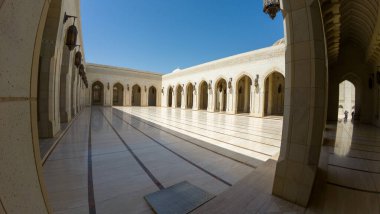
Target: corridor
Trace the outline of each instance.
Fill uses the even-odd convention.
[[[142,197],[148,194],[186,180],[212,194],[217,195],[224,191],[252,172],[258,166],[279,152],[282,122],[280,118],[274,119],[266,119],[214,113],[209,113],[201,111],[182,111],[178,109],[158,108],[123,107],[111,108],[94,107],[84,109],[72,124],[43,165],[46,184],[50,203],[54,213],[113,213],[152,213],[151,209]]]

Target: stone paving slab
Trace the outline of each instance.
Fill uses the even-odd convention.
[[[198,187],[193,185],[186,181],[184,181],[167,188],[151,194],[145,196],[145,199],[152,208],[157,214],[185,214],[190,212],[197,208],[208,201],[215,197],[215,196],[203,190]]]

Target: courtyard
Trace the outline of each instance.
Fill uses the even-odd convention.
[[[55,213],[87,213],[92,202],[98,213],[151,213],[152,211],[144,199],[145,195],[184,181],[188,181],[214,195],[220,194],[249,174],[270,158],[276,158],[279,151],[282,123],[281,117],[267,119],[250,117],[243,115],[231,115],[198,111],[150,107],[117,107],[113,108],[95,106],[85,109],[72,123],[44,164],[44,173],[51,204]]]

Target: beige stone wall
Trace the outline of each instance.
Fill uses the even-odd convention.
[[[88,73],[89,85],[89,89],[90,89],[93,82],[100,81],[104,86],[104,106],[112,106],[113,89],[112,89],[115,84],[119,83],[123,86],[124,90],[123,95],[123,106],[132,106],[132,88],[135,84],[140,86],[141,94],[142,95],[138,97],[141,99],[141,106],[148,106],[149,102],[149,87],[156,87],[156,106],[161,106],[161,93],[162,75],[157,73],[148,72],[142,71],[126,68],[122,68],[110,66],[93,64],[87,64],[86,67]],[[91,90],[88,89],[87,96],[86,105],[91,105]]]
[[[199,86],[203,81],[212,86],[208,90],[207,110],[211,112],[218,111],[217,103],[220,103],[217,87],[218,80],[224,79],[231,87],[227,88],[225,99],[226,99],[226,113],[237,114],[239,105],[239,102],[245,102],[246,107],[245,112],[249,112],[252,115],[260,117],[264,116],[264,108],[265,80],[272,72],[276,71],[284,76],[285,74],[285,44],[281,42],[273,46],[209,62],[184,69],[177,69],[171,73],[164,75],[162,83],[164,90],[162,97],[162,107],[168,107],[169,94],[168,90],[171,86],[175,90],[176,85],[182,85],[186,86],[192,84],[197,89],[193,92],[193,110],[199,110],[200,101]],[[238,99],[239,95],[239,89],[238,82],[244,75],[248,76],[252,85],[244,87],[244,99]],[[187,87],[184,87],[184,92],[181,99],[185,101],[188,93]],[[258,74],[258,88],[253,85]],[[187,108],[186,102],[182,102],[181,108]],[[176,95],[171,98],[176,104]],[[176,107],[174,104],[170,107]]]
[[[55,46],[45,67],[50,70],[54,70],[53,75],[40,84],[54,84],[54,88],[49,86],[47,91],[56,97],[58,93],[60,72],[63,43],[66,26],[60,25],[55,28],[50,25],[49,14],[58,14],[59,23],[63,23],[62,21],[64,12],[79,16],[79,0],[63,1],[53,1],[36,0],[30,1],[20,0],[0,1],[0,77],[0,133],[1,168],[0,187],[1,208],[6,213],[48,213],[48,200],[45,191],[42,173],[41,158],[39,152],[37,113],[38,93],[38,81],[40,61],[40,56],[46,53],[44,45]],[[46,110],[49,114],[48,118],[55,126],[59,119],[59,99],[50,99]],[[43,40],[44,28],[56,30],[51,40]],[[56,11],[48,10],[52,4],[54,9],[61,8]],[[79,23],[78,29],[81,35]]]

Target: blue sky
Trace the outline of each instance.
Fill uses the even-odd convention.
[[[273,21],[262,12],[262,0],[81,0],[81,10],[83,34],[86,62],[139,69],[162,73],[169,73],[178,67],[185,68],[213,60],[257,49],[272,45],[276,41],[283,37],[283,26],[281,14]]]

